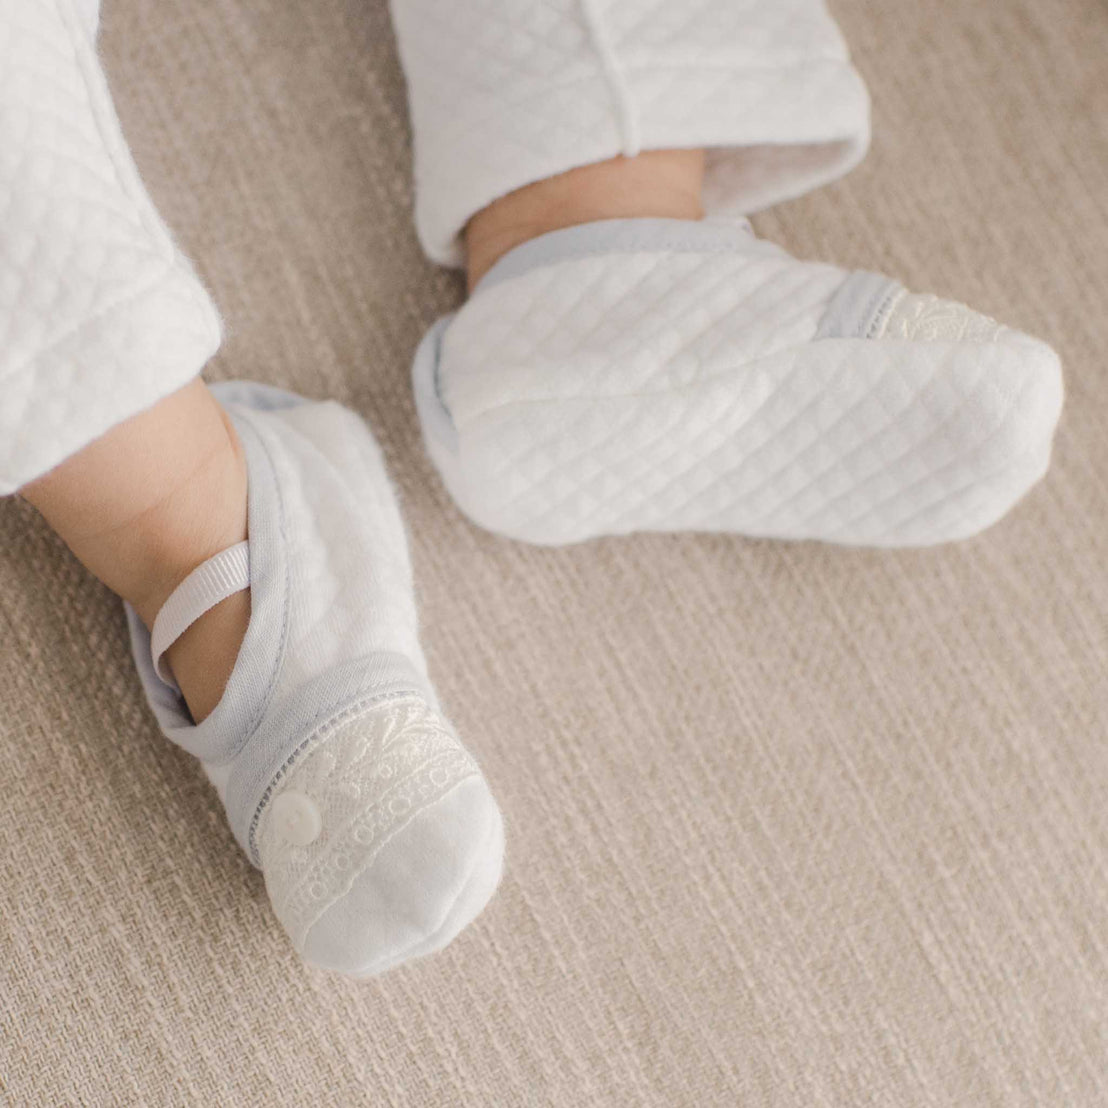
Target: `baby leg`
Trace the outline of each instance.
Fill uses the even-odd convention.
[[[89,570],[133,607],[148,628],[176,587],[202,562],[247,538],[247,482],[245,461],[233,426],[204,383],[198,378],[149,409],[119,424],[21,491]],[[194,622],[169,649],[168,662],[196,723],[204,720],[221,697],[249,620],[249,592],[241,590],[217,604]]]
[[[503,824],[484,778],[439,708],[419,642],[405,530],[379,451],[365,423],[345,408],[242,382],[207,387],[196,376],[219,343],[219,322],[213,305],[152,205],[126,149],[93,45],[97,10],[92,0],[13,0],[0,8],[0,309],[0,492],[22,491],[91,571],[123,597],[139,679],[163,733],[199,759],[223,801],[232,832],[264,877],[275,913],[304,959],[347,974],[365,976],[442,947],[475,917],[496,890],[503,854]]]

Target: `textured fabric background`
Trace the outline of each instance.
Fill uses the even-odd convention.
[[[425,326],[461,297],[460,281],[421,259],[412,230],[404,98],[384,0],[107,0],[102,41],[125,125],[156,199],[218,298],[231,332],[210,376],[249,376],[353,404],[382,439],[410,523],[431,663],[444,700],[501,798],[509,829],[509,868],[498,900],[446,954],[372,983],[352,984],[303,968],[291,953],[198,768],[157,735],[127,658],[122,612],[21,502],[0,505],[0,1102],[16,1105],[767,1106],[1099,1106],[1108,1103],[1108,383],[1108,9],[1102,0],[839,1],[835,7],[876,100],[874,152],[847,181],[757,219],[759,230],[803,255],[886,271],[1053,340],[1066,360],[1069,394],[1051,477],[1007,521],[976,542],[928,553],[876,554],[697,536],[633,538],[559,551],[533,550],[477,532],[450,507],[421,453],[407,378],[408,359]]]

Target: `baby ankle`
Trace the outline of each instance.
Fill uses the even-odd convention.
[[[120,595],[129,602],[149,628],[165,600],[190,572],[209,558],[247,538],[247,478],[241,447],[231,430],[225,447],[205,459],[203,464],[159,503],[136,519],[120,540]]]
[[[470,291],[499,258],[524,242],[556,230],[587,223],[613,219],[658,218],[698,220],[704,217],[701,199],[705,160],[704,150],[695,149],[650,150],[632,158],[620,157],[581,167],[532,183],[505,195],[474,215],[465,228],[468,284]]]

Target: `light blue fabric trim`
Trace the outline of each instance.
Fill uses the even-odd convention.
[[[265,712],[286,646],[289,592],[284,511],[269,455],[259,432],[241,409],[230,413],[245,452],[248,475],[248,524],[251,573],[251,614],[247,630],[224,695],[207,719],[195,726],[180,695],[157,677],[150,658],[150,636],[135,612],[126,605],[134,660],[148,700],[161,728],[168,738],[194,756],[216,766],[233,760],[255,731]],[[220,399],[225,399],[217,385],[213,390]]]
[[[441,357],[441,345],[444,334],[457,313],[451,313],[440,318],[428,331],[420,343],[413,360],[412,379],[415,401],[424,435],[432,439],[441,447],[454,456],[458,455],[458,436],[451,415],[442,398],[439,386],[439,368]]]
[[[750,246],[755,240],[749,223],[745,220],[692,220],[639,218],[591,222],[548,233],[517,246],[501,258],[480,280],[474,290],[473,296],[497,284],[535,269],[571,259],[597,255],[650,252],[727,253]]]
[[[881,274],[865,271],[854,271],[847,277],[832,298],[819,322],[814,339],[845,338],[868,338],[875,333],[894,295],[904,287],[898,282]]]

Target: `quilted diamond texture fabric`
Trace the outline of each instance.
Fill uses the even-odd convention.
[[[0,290],[0,493],[10,492],[48,470],[113,425],[157,401],[195,376],[219,344],[220,326],[214,306],[170,236],[144,190],[120,130],[93,46],[96,8],[86,0],[9,0],[0,6]]]
[[[417,393],[434,390],[442,419],[421,403],[425,440],[448,488],[467,515],[490,530],[545,545],[642,530],[700,530],[878,546],[925,545],[966,537],[995,521],[1045,473],[1062,398],[1060,363],[1049,346],[953,303],[898,292],[876,324],[867,317],[828,330],[823,316],[853,277],[831,266],[797,261],[775,246],[754,239],[730,251],[654,250],[568,257],[481,287],[434,341],[425,343],[415,370]]]
[[[407,80],[414,139],[418,230],[428,256],[447,265],[461,263],[458,234],[470,216],[501,195],[536,180],[581,165],[649,148],[713,147],[706,197],[710,210],[730,214],[752,211],[797,195],[844,173],[862,158],[869,140],[869,104],[863,82],[850,64],[844,41],[820,0],[618,0],[392,0],[393,20]],[[741,160],[728,152],[746,147]]]

